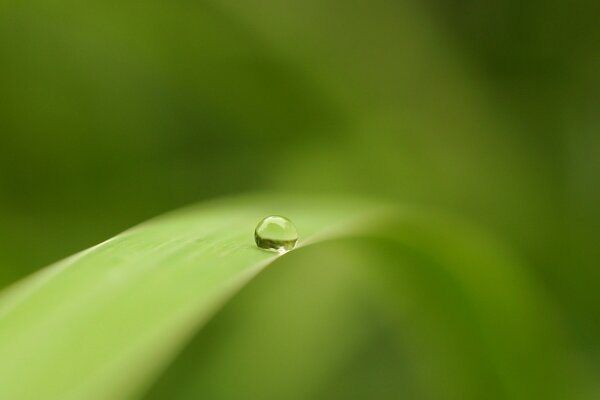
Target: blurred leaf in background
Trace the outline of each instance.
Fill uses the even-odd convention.
[[[492,230],[526,259],[530,272],[545,290],[579,349],[573,357],[583,359],[600,373],[600,268],[600,223],[600,7],[598,1],[515,1],[367,1],[195,1],[149,2],[97,0],[89,2],[30,0],[0,3],[0,283],[3,287],[48,263],[100,241],[140,221],[174,207],[223,194],[272,189],[306,194],[327,192],[366,194],[399,202],[431,205],[454,211]]]

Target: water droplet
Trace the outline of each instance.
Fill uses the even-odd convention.
[[[255,230],[255,240],[258,247],[264,249],[284,253],[294,248],[298,239],[298,235],[295,225],[287,218],[280,216],[268,216],[259,222]]]

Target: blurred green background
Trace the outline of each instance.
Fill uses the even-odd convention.
[[[27,0],[0,2],[0,286],[7,285],[45,265],[94,244],[152,216],[186,204],[223,195],[266,190],[300,193],[361,194],[403,203],[440,207],[470,219],[491,231],[525,260],[529,272],[540,284],[576,346],[574,355],[600,374],[600,210],[600,3],[586,0],[561,1],[366,1],[314,0],[292,1],[73,1]]]

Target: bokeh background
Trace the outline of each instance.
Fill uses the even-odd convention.
[[[103,240],[139,222],[173,208],[223,195],[268,190],[308,194],[361,194],[397,202],[438,207],[478,223],[499,238],[524,259],[530,273],[543,288],[576,346],[575,356],[598,373],[600,361],[600,99],[600,3],[586,0],[428,1],[255,0],[251,1],[110,1],[28,0],[0,2],[0,283],[3,287],[50,263]]]

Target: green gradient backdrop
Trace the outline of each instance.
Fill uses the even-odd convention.
[[[404,203],[433,205],[459,213],[488,228],[521,254],[566,321],[585,361],[600,368],[599,226],[600,180],[600,12],[598,2],[519,1],[493,2],[291,0],[217,1],[72,1],[31,0],[0,2],[0,283],[6,285],[48,263],[100,241],[140,221],[177,206],[221,195],[268,189],[305,193],[360,193]]]

